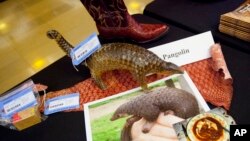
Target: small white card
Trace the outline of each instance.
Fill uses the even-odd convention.
[[[174,63],[180,66],[188,64],[212,57],[211,56],[210,51],[211,47],[214,43],[213,37],[211,31],[209,31],[197,35],[186,38],[176,41],[166,44],[151,48],[149,50],[153,52],[161,58],[166,61]]]
[[[4,111],[7,115],[14,112],[19,109],[22,108],[27,105],[35,101],[36,101],[34,94],[32,91],[33,90],[28,90],[28,91],[18,98],[14,99],[13,100],[9,102],[4,105],[3,104]]]
[[[0,116],[3,117],[10,117],[17,112],[18,112],[32,106],[37,104],[37,101],[33,91],[33,87],[29,87],[19,91],[15,91],[15,93],[10,93],[12,94],[7,97],[6,96],[0,100],[0,111],[1,109]]]
[[[50,99],[45,102],[45,107],[44,114],[47,115],[58,112],[71,109],[79,108],[79,93],[72,93],[74,94],[64,95],[66,96],[61,96]]]
[[[94,33],[85,40],[79,44],[79,45],[72,49],[71,53],[70,54],[70,55],[72,59],[73,65],[78,65],[82,62],[97,50],[101,47],[100,41],[99,40],[96,34]]]

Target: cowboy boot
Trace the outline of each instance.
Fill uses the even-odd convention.
[[[101,36],[108,39],[119,38],[124,38],[132,40],[139,43],[145,43],[156,39],[163,35],[167,32],[169,28],[167,25],[163,24],[145,24],[139,23],[130,15],[129,14],[123,0],[81,0],[82,3],[85,7],[94,20],[95,20],[97,29],[98,29],[100,36]]]

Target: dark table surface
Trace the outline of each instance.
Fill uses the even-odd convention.
[[[199,33],[211,30],[214,36],[215,40],[222,43],[234,48],[245,51],[249,53],[250,51],[250,43],[225,34],[220,32],[218,29],[220,19],[220,15],[235,10],[238,6],[246,0],[156,0],[151,3],[147,5],[144,11],[144,14],[158,19],[167,23],[170,23],[191,32],[195,33]]]
[[[7,129],[8,128],[0,127],[0,141],[46,141],[50,140],[71,141],[82,141],[86,140],[85,126],[84,121],[84,112],[74,112],[66,113],[63,112],[50,115],[47,120],[46,120],[41,123],[20,132]],[[242,124],[249,124],[250,114],[250,106],[248,106],[248,101],[250,97],[248,93],[250,90],[249,83],[250,85],[250,77],[249,73],[250,67],[250,55],[244,52],[242,52],[231,47],[222,44],[222,48],[230,71],[234,79],[233,88],[234,86],[234,92],[232,104],[230,112],[235,119],[237,123]],[[63,89],[72,86],[77,83],[85,79],[90,77],[88,69],[82,66],[78,66],[79,72],[75,71],[73,67],[69,58],[65,56],[40,72],[30,78],[36,83],[40,83],[45,84],[49,86],[49,91],[53,91]],[[170,28],[169,32],[165,36],[158,40],[154,42],[147,44],[141,44],[141,46],[147,48],[166,43],[194,35],[196,34],[177,27],[170,24]],[[146,16],[140,15],[136,15],[135,17],[139,22],[155,23],[160,22]],[[108,42],[101,39],[102,44]]]

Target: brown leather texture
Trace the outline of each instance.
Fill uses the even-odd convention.
[[[108,39],[121,38],[130,39],[134,41],[135,42],[142,43],[146,43],[154,40],[162,36],[168,31],[169,27],[165,24],[145,24],[137,23],[128,13],[127,16],[128,26],[124,27],[108,27],[97,25],[97,28],[99,32],[100,36],[101,36]]]
[[[107,39],[118,39],[123,38],[131,40],[138,43],[146,43],[154,40],[160,37],[166,33],[168,31],[169,27],[165,24],[142,24],[135,21],[133,17],[128,13],[126,6],[123,1],[124,0],[90,0],[92,1],[86,0],[81,0],[82,3],[85,7],[88,12],[92,17],[96,24],[96,26],[99,32],[100,36]]]

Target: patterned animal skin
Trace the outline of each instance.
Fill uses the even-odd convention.
[[[70,110],[68,111],[82,111],[83,109],[83,104],[92,101],[96,100],[122,92],[138,87],[139,87],[139,83],[135,80],[129,71],[125,70],[117,70],[113,71],[107,72],[103,74],[102,78],[106,84],[110,87],[106,87],[108,88],[102,91],[96,84],[92,78],[89,78],[83,81],[78,83],[71,87],[67,88],[57,91],[50,92],[46,94],[46,100],[52,98],[59,96],[66,95],[70,93],[73,93],[78,92],[80,95],[80,106],[78,109]],[[164,75],[158,74],[160,75],[153,75],[147,76],[146,81],[149,83],[163,78],[167,76],[168,75]],[[43,105],[41,105],[40,110],[43,111],[44,109]],[[43,100],[43,97],[40,99]]]
[[[136,80],[140,83],[141,87],[145,90],[147,89],[146,75],[154,73],[180,74],[184,72],[176,65],[172,63],[163,61],[158,56],[146,49],[136,45],[124,43],[112,43],[108,44],[104,44],[101,49],[100,49],[87,59],[86,62],[87,67],[90,69],[91,75],[94,79],[97,85],[102,89],[106,89],[107,87],[100,77],[105,72],[112,70],[129,70]]]
[[[227,68],[222,51],[221,50],[221,46],[218,44],[214,44],[211,50],[212,58],[207,59],[183,66],[183,67],[188,73],[191,78],[206,101],[216,106],[222,106],[229,111],[230,107],[233,94],[233,89],[232,84],[233,82],[230,74]]]
[[[228,110],[229,110],[231,102],[233,92],[232,83],[224,83],[226,82],[223,78],[221,72],[217,72],[213,70],[211,66],[212,62],[213,62],[211,58],[183,66],[184,70],[186,70],[196,86],[206,101],[211,103],[216,106],[222,106]],[[64,95],[71,93],[80,92],[80,108],[71,111],[83,111],[83,104],[89,102],[103,98],[109,96],[135,88],[139,86],[139,83],[136,81],[134,79],[130,72],[125,70],[116,70],[116,71],[104,73],[102,77],[103,79],[109,87],[105,90],[99,89],[92,78],[90,78],[78,83],[70,88],[66,88],[62,90],[51,92],[47,94],[46,99],[48,99],[59,96]],[[148,83],[164,78],[167,75],[152,75],[145,78]],[[43,107],[40,109],[43,110]]]
[[[233,93],[232,78],[224,78],[224,76],[228,76],[228,71],[224,71],[225,63],[223,55],[221,51],[219,53],[213,52],[211,53],[213,58],[203,60],[190,64],[182,66],[183,69],[187,71],[189,75],[206,101],[216,106],[222,106],[228,110],[229,110]],[[65,89],[53,92],[48,93],[46,99],[68,94],[68,93],[72,93],[79,92],[80,94],[80,108],[72,111],[79,111],[83,110],[83,104],[92,101],[106,97],[118,93],[137,87],[140,85],[134,78],[130,72],[126,70],[117,70],[113,71],[109,71],[104,73],[101,77],[103,82],[104,82],[108,85],[107,89],[103,90],[100,89],[92,78],[87,79],[69,88],[65,88]],[[153,75],[146,77],[145,82],[149,83],[158,80],[168,75],[165,74],[160,74],[156,75]],[[221,65],[217,65],[217,68],[215,70],[213,69],[217,61],[214,61],[218,59],[224,61]],[[218,47],[218,44],[213,45]],[[43,107],[40,108],[43,110]]]
[[[139,23],[128,13],[127,8],[123,0],[81,0],[82,3],[95,22],[98,31],[100,36],[107,39],[113,39],[117,38],[119,39],[123,39],[123,38],[131,40],[138,43],[144,43],[152,41],[166,34],[169,28],[167,25],[158,23],[158,24]]]

